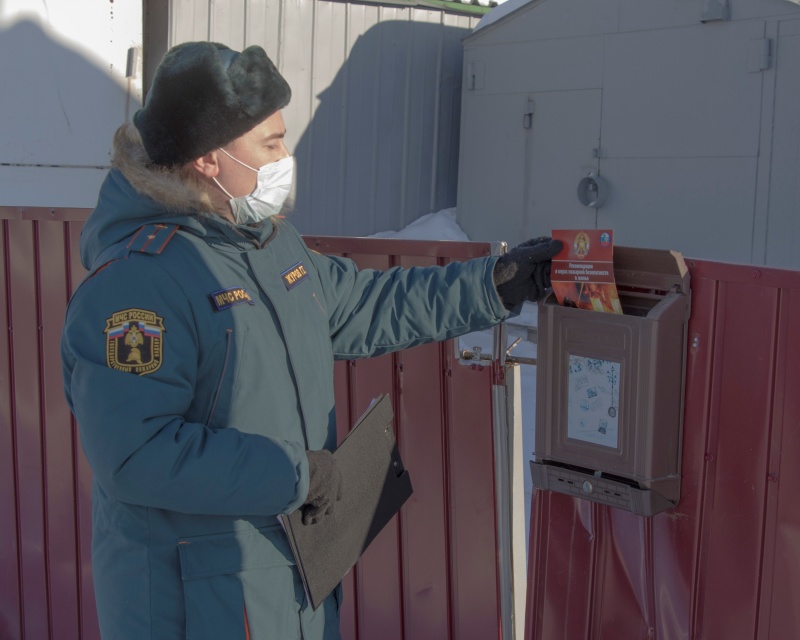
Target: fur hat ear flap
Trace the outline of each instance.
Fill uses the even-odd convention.
[[[145,149],[153,164],[170,167],[186,163],[228,143],[242,135],[290,102],[291,88],[261,47],[252,46],[239,53],[219,43],[203,42],[190,42],[178,45],[169,50],[158,67],[144,106],[134,114],[133,121],[141,136]]]

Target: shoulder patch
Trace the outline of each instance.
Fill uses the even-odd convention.
[[[142,225],[139,229],[128,243],[127,248],[133,251],[156,255],[160,254],[178,230],[179,226],[172,224],[159,224]]]
[[[116,312],[107,320],[104,332],[106,336],[106,358],[108,367],[117,370],[142,375],[150,374],[158,370],[162,364],[164,335],[166,331],[162,317],[157,316],[154,312],[136,308],[132,308]]]

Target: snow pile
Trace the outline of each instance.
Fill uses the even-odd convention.
[[[436,240],[469,241],[468,237],[458,224],[456,220],[456,208],[451,208],[424,215],[400,231],[385,231],[376,233],[368,237],[383,238],[394,238],[418,240]]]
[[[530,509],[532,494],[532,482],[526,462],[532,457],[535,443],[535,426],[536,366],[521,365],[520,370],[523,444],[525,509],[526,513],[526,544],[530,535]],[[468,237],[458,224],[456,218],[456,207],[425,215],[399,231],[386,231],[374,234],[369,237],[384,238],[397,238],[419,240],[448,240],[469,241]],[[533,303],[525,303],[519,316],[506,320],[507,346],[511,346],[519,338],[519,341],[510,353],[518,358],[536,358],[537,312],[537,305]],[[493,331],[489,330],[467,334],[459,338],[459,350],[467,350],[474,351],[479,348],[484,353],[491,353],[493,346]]]

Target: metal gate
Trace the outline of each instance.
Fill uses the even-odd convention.
[[[459,365],[452,341],[425,345],[378,358],[336,363],[337,417],[341,437],[374,397],[390,389],[395,413],[395,427],[404,464],[411,474],[415,492],[396,518],[371,545],[353,572],[346,577],[342,632],[346,640],[429,640],[501,638],[498,552],[497,547],[493,431],[493,385],[499,375],[497,365]],[[355,238],[305,238],[309,246],[323,253],[346,255],[363,268],[426,266],[490,254],[490,244],[481,243],[406,241]]]
[[[373,359],[336,363],[337,415],[342,435],[375,395],[391,392],[399,446],[416,490],[397,518],[379,535],[346,580],[341,630],[346,640],[428,640],[501,638],[493,427],[493,392],[500,373],[497,364],[459,365],[452,340]],[[64,400],[59,351],[60,334],[67,301],[84,274],[78,258],[78,238],[87,210],[0,208],[0,329],[4,338],[0,343],[0,636],[5,640],[52,638],[94,640],[99,639],[91,578],[90,549],[91,473],[81,451],[75,425]],[[340,238],[306,238],[311,247],[323,253],[347,254],[363,268],[438,264],[489,254],[489,244]]]
[[[800,511],[798,504],[800,441],[800,336],[791,329],[800,325],[800,273],[690,260],[693,296],[689,338],[683,461],[683,495],[678,508],[650,519],[558,495],[535,493],[532,511],[526,637],[580,639],[787,638],[800,627],[795,605],[800,595]],[[337,364],[338,418],[344,430],[376,394],[391,390],[401,451],[413,477],[416,492],[395,521],[375,542],[346,581],[342,629],[347,640],[501,638],[500,591],[492,413],[493,389],[502,376],[495,365],[460,365],[450,343],[424,346],[377,359]],[[0,329],[5,337],[0,349],[0,638],[98,638],[89,555],[90,473],[78,445],[75,428],[63,398],[58,345],[66,301],[82,275],[76,248],[84,210],[0,209]],[[488,245],[308,237],[308,243],[319,251],[349,255],[363,267],[438,263],[488,252]]]

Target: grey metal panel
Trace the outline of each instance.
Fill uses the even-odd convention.
[[[798,8],[796,0],[760,0],[756,3],[751,0],[728,0],[731,7],[731,20],[746,20],[756,18],[776,17],[785,16],[797,16],[798,12]],[[651,1],[656,2],[659,0],[652,0]]]
[[[757,73],[747,73],[747,54],[750,40],[763,37],[763,22],[744,22],[717,28],[705,25],[606,36],[603,70],[603,117],[602,132],[604,149],[612,157],[664,157],[753,156],[758,155],[762,77]]]
[[[620,0],[605,0],[598,2],[591,0],[572,0],[568,2],[554,2],[546,0],[533,0],[504,18],[477,31],[467,41],[467,46],[501,44],[561,38],[570,38],[601,33],[609,33],[618,31],[620,16]],[[592,61],[584,59],[584,63]]]
[[[525,220],[519,236],[506,239],[511,243],[518,243],[533,237],[550,234],[552,229],[565,228],[595,228],[597,209],[582,206],[576,196],[576,189],[580,180],[598,169],[597,151],[600,147],[600,128],[602,92],[598,89],[587,89],[581,91],[545,92],[532,94],[535,108],[526,163],[526,180]]]
[[[777,40],[779,23],[775,21],[766,21],[764,38],[760,43],[756,40],[752,43],[757,45],[763,54],[765,42],[769,47],[773,60],[771,68],[759,72],[763,77],[761,113],[761,124],[759,148],[758,168],[756,178],[756,195],[754,204],[753,237],[753,248],[751,260],[754,264],[762,264],[766,262],[769,209],[773,146],[773,124],[775,113],[776,75],[774,60],[775,44]]]
[[[665,2],[661,0],[620,0],[619,31],[638,31],[648,29],[662,29],[671,27],[697,25],[709,2]],[[751,20],[757,18],[778,17],[784,15],[797,15],[797,7],[784,0],[733,0],[728,0],[731,21]]]
[[[188,41],[209,39],[209,1],[201,2],[197,0],[171,0],[170,4],[169,25],[169,47],[181,42]]]
[[[772,169],[770,178],[766,260],[771,264],[784,267],[800,268],[800,253],[796,250],[800,242],[800,108],[800,75],[797,70],[797,62],[800,58],[800,20],[781,22],[775,58],[777,69],[774,126],[772,132]]]
[[[445,29],[443,36],[440,86],[442,87],[438,101],[439,122],[448,126],[437,126],[435,199],[429,208],[433,211],[441,210],[455,203],[453,186],[458,184],[460,134],[461,122],[462,63],[463,53],[463,29],[470,27],[475,21],[464,16],[446,15],[445,25],[452,28]]]
[[[504,45],[482,46],[467,46],[465,53],[465,70],[472,62],[481,62],[485,68],[485,87],[476,89],[474,93],[517,93],[525,91],[548,91],[597,88],[603,85],[603,35],[593,35],[580,38],[543,40],[526,42],[512,42]]]
[[[333,86],[343,79],[347,96],[345,154],[345,198],[342,223],[345,228],[352,224],[351,215],[361,217],[357,212],[370,212],[368,225],[360,225],[362,234],[382,229],[400,228],[400,188],[404,178],[403,173],[406,150],[404,136],[406,124],[407,84],[410,72],[411,22],[396,20],[399,10],[364,7],[364,18],[368,19],[374,15],[374,25],[365,20],[343,69],[344,78],[334,80]],[[325,221],[313,219],[310,226],[316,227]],[[387,23],[379,23],[384,16],[390,18]],[[362,13],[352,6],[353,14]]]
[[[670,27],[696,25],[699,23],[702,11],[702,2],[665,2],[658,0],[620,0],[620,13],[619,28],[620,32],[656,29],[661,29]]]
[[[441,57],[439,53],[441,37],[433,39],[428,36],[429,29],[433,28],[440,31],[433,19],[439,17],[442,13],[428,11],[425,25],[415,21],[411,35],[409,64],[417,75],[416,81],[418,88],[410,87],[406,119],[407,125],[406,142],[407,146],[404,171],[405,185],[404,193],[401,193],[401,223],[398,228],[414,220],[417,216],[404,215],[409,211],[431,211],[430,204],[433,185],[431,172],[414,170],[418,167],[422,168],[433,157],[435,136],[438,122],[433,116],[436,112],[437,104],[436,92],[438,85]]]
[[[532,0],[496,22],[480,29],[467,39],[468,45],[505,44],[511,42],[574,37],[602,33],[628,32],[684,26],[698,25],[703,14],[704,0],[672,2],[661,0],[605,0],[601,2],[590,0],[572,0],[568,3],[549,0]],[[773,16],[796,15],[796,8],[785,0],[728,0],[732,20],[740,21]]]
[[[524,215],[523,203],[525,155],[525,136],[522,127],[522,112],[527,99],[525,95],[489,95],[476,92],[464,99],[461,155],[460,160],[458,205],[460,225],[471,239],[482,238],[486,241],[506,239],[519,236]]]
[[[688,255],[723,261],[743,263],[750,262],[757,158],[645,158],[605,159],[600,162],[601,172],[610,185],[610,197],[608,203],[598,210],[598,227],[615,229],[615,242],[621,245],[673,249]]]
[[[585,226],[573,213],[575,184],[569,193],[562,181],[574,171],[586,171],[585,151],[570,146],[577,128],[585,127],[588,110],[566,109],[548,113],[537,108],[529,151],[522,155],[519,142],[499,124],[488,125],[497,139],[489,141],[493,166],[481,172],[487,160],[480,147],[486,144],[485,121],[517,117],[507,102],[522,95],[537,96],[569,90],[602,90],[602,116],[596,168],[611,184],[611,200],[597,212],[586,210],[588,227],[595,212],[598,226],[614,228],[621,243],[681,249],[684,253],[713,259],[800,266],[800,222],[800,147],[798,141],[800,90],[795,72],[797,20],[778,20],[782,16],[800,16],[792,2],[769,0],[757,3],[730,0],[732,20],[701,25],[702,2],[618,0],[612,4],[618,23],[594,2],[541,0],[522,7],[465,40],[465,72],[458,221],[473,239],[501,239],[513,242],[548,228]],[[495,202],[500,220],[492,226],[485,221],[485,208]],[[476,68],[478,81],[473,89],[469,83]],[[537,136],[542,131],[548,132],[546,145]],[[594,27],[585,18],[591,14],[598,20]],[[525,161],[530,166],[521,173],[518,164]]]
[[[301,231],[335,235],[363,235],[387,229],[398,229],[426,213],[454,206],[456,199],[456,163],[459,142],[462,40],[479,20],[432,10],[311,0],[238,0],[222,3],[205,0],[171,0],[169,46],[188,40],[208,39],[239,48],[255,43],[263,46],[292,86],[293,100],[284,111],[288,143],[297,157],[297,208],[293,221]]]
[[[601,92],[596,88],[580,91],[561,91],[524,94],[485,95],[478,92],[464,97],[464,114],[471,127],[465,129],[462,143],[461,172],[458,208],[459,223],[471,239],[507,241],[512,246],[528,238],[549,234],[553,228],[596,227],[596,209],[583,207],[575,195],[578,182],[590,172],[597,170],[598,161],[592,154],[600,145]],[[530,129],[523,128],[523,111],[533,109]]]
[[[346,61],[354,39],[348,36],[348,24],[351,12],[341,12],[341,6],[334,3],[324,2],[317,5],[318,32],[323,31],[315,41],[314,73],[311,78],[313,99],[313,116],[308,124],[304,137],[305,147],[295,149],[297,156],[305,158],[298,191],[306,194],[309,210],[315,213],[316,219],[327,219],[326,228],[338,230],[344,228],[344,211],[346,140],[345,114],[348,107],[348,98],[345,84],[332,82]],[[374,7],[371,13],[378,17]]]

